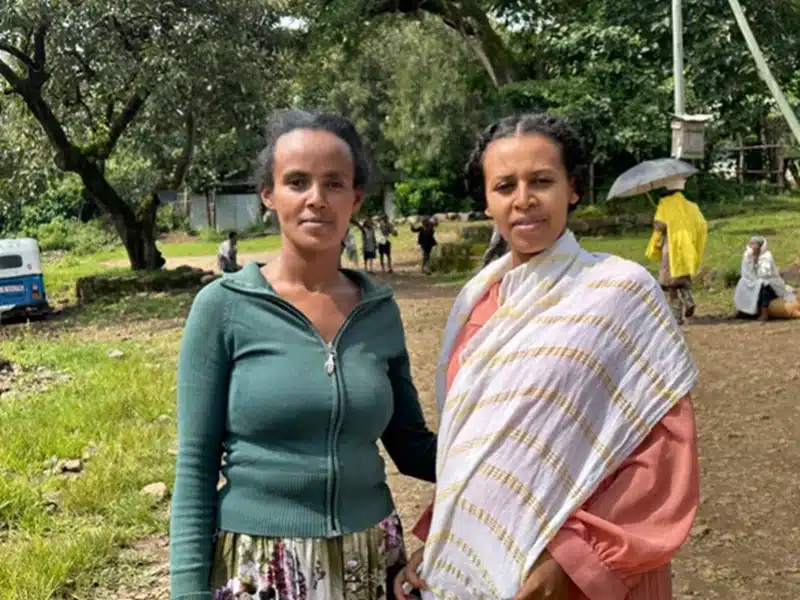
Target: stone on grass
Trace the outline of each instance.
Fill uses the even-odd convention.
[[[120,359],[124,357],[124,353],[121,351],[117,349],[112,349],[108,351],[108,357],[112,359]]]
[[[46,513],[52,514],[60,510],[63,500],[63,492],[59,491],[51,491],[43,493],[43,499],[45,506]]]
[[[140,493],[145,496],[149,497],[154,505],[164,502],[169,497],[169,491],[167,485],[162,482],[157,482],[148,485],[143,488]]]
[[[81,459],[66,459],[58,461],[55,467],[55,471],[58,473],[80,473],[83,469],[83,464]]]

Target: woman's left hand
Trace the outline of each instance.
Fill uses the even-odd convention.
[[[516,595],[513,600],[568,600],[569,579],[566,573],[546,549],[537,560],[522,587]]]

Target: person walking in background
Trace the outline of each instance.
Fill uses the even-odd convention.
[[[237,263],[238,247],[238,233],[232,230],[228,235],[227,239],[220,244],[217,256],[218,267],[222,273],[233,273],[239,271],[241,267]]]
[[[387,265],[389,274],[393,274],[392,257],[392,246],[391,237],[399,234],[385,213],[380,218],[377,232],[378,252],[382,271],[386,271]]]
[[[417,587],[425,600],[482,598],[527,600],[670,600],[670,561],[689,535],[699,502],[699,472],[695,420],[690,395],[697,381],[697,369],[661,288],[643,266],[615,256],[586,252],[567,228],[567,217],[582,198],[587,159],[580,136],[561,117],[525,114],[495,122],[479,137],[466,169],[467,188],[476,204],[485,206],[510,250],[471,278],[458,295],[445,328],[443,346],[437,366],[436,389],[440,418],[435,500],[414,529],[426,547],[413,555],[395,581],[395,594],[405,596]]]
[[[422,271],[427,274],[430,274],[430,262],[432,251],[438,244],[435,235],[435,231],[436,223],[434,219],[430,218],[425,218],[420,225],[416,226],[412,224],[411,231],[418,234],[417,242],[422,252]]]
[[[262,267],[252,262],[237,273],[208,285],[197,295],[186,323],[178,365],[178,452],[170,530],[171,599],[279,598],[285,600],[387,600],[392,578],[405,561],[401,523],[394,507],[378,439],[401,473],[428,481],[435,480],[436,435],[426,427],[413,380],[400,312],[390,288],[371,281],[363,272],[339,269],[339,247],[360,204],[368,174],[362,142],[353,125],[344,118],[292,110],[274,116],[267,128],[267,145],[259,157],[256,178],[263,202],[275,211],[281,226],[280,255]],[[220,470],[225,483],[218,489]]]
[[[661,195],[654,219],[654,230],[646,252],[647,257],[660,263],[658,280],[663,289],[667,292],[671,307],[679,324],[694,315],[696,305],[691,292],[692,278],[700,271],[707,241],[707,223],[697,204],[686,199],[682,191],[686,180],[677,177]]]

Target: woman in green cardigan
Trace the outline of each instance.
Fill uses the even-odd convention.
[[[258,182],[263,203],[279,217],[282,242],[279,256],[262,267],[254,263],[207,286],[198,294],[186,323],[178,370],[178,453],[171,525],[171,597],[175,600],[279,599],[284,600],[382,600],[391,594],[387,581],[405,560],[400,521],[396,515],[377,443],[379,438],[402,474],[434,481],[436,437],[426,426],[412,379],[400,313],[390,288],[376,284],[360,273],[339,268],[340,245],[352,217],[360,205],[368,171],[361,142],[352,124],[343,118],[300,111],[280,112],[267,127],[267,145],[258,160]],[[224,483],[218,490],[220,470]]]

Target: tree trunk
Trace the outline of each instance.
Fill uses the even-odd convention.
[[[117,193],[94,164],[83,156],[72,156],[75,162],[69,170],[76,173],[80,176],[85,187],[101,208],[109,217],[127,252],[132,270],[161,269],[166,262],[156,246],[156,216],[159,200],[155,191],[137,214]]]
[[[156,245],[156,237],[155,226],[149,226],[144,223],[138,223],[132,229],[125,226],[123,231],[118,231],[127,252],[131,266],[135,270],[158,269],[162,268],[166,262]]]

